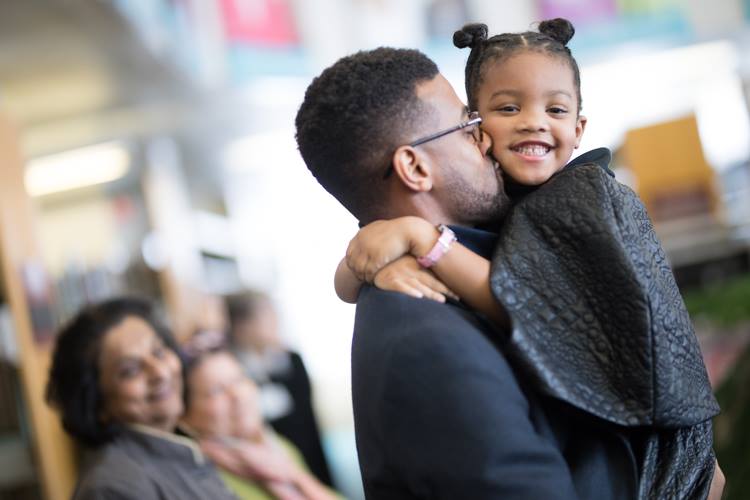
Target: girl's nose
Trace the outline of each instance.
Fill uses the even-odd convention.
[[[543,132],[548,130],[548,126],[545,113],[534,110],[527,110],[519,116],[517,124],[519,130],[526,132]]]

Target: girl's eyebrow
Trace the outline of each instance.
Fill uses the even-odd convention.
[[[560,95],[562,95],[572,99],[574,97],[570,93],[564,90],[555,90],[551,91],[548,91],[546,95],[550,97]]]
[[[518,97],[523,95],[523,92],[519,90],[509,89],[502,89],[496,91],[491,94],[490,99],[500,96],[504,95],[514,97]],[[573,97],[571,93],[567,91],[559,89],[561,90],[552,90],[545,93],[545,96],[550,97],[558,95],[563,95],[569,98]]]
[[[508,89],[508,90],[503,89],[495,91],[491,94],[490,99],[502,95],[508,95],[512,97],[517,97],[521,95],[522,93],[521,91]]]

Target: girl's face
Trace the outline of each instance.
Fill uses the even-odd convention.
[[[482,127],[493,139],[492,153],[504,172],[517,182],[526,185],[537,185],[546,181],[569,161],[573,151],[579,145],[586,122],[586,118],[578,115],[578,104],[572,69],[559,57],[539,52],[523,51],[489,68],[479,88],[477,99],[479,112],[483,119]]]

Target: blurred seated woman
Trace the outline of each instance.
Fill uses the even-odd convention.
[[[120,298],[84,308],[59,334],[54,351],[47,389],[47,401],[59,411],[64,429],[85,447],[83,467],[73,496],[74,500],[103,499],[230,499],[235,497],[225,486],[214,467],[204,458],[195,440],[173,434],[176,424],[183,411],[183,390],[182,365],[171,335],[157,320],[149,303],[138,299]]]
[[[186,349],[189,360],[186,365],[186,410],[180,425],[181,430],[198,439],[204,452],[217,464],[226,483],[239,498],[250,500],[330,500],[341,498],[317,480],[306,468],[299,452],[290,442],[277,435],[265,425],[260,411],[257,387],[245,374],[237,359],[220,345],[222,338],[215,342],[207,342],[203,339],[194,339]]]

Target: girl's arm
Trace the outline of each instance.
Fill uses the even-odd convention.
[[[447,296],[458,300],[458,297],[441,282],[429,271],[421,267],[412,255],[404,255],[389,264],[376,273],[373,283],[380,289],[400,292],[418,298],[426,298],[440,302],[445,302]],[[358,279],[346,263],[346,259],[342,259],[338,266],[334,279],[335,290],[340,299],[348,303],[356,303],[360,289],[364,281]]]
[[[491,291],[489,282],[490,272],[490,261],[470,250],[458,242],[454,242],[446,253],[430,268],[445,285],[452,290],[473,309],[482,313],[498,326],[506,329],[510,329],[510,320],[506,310],[495,298]],[[424,232],[414,240],[412,247],[413,255],[418,256],[426,255],[440,236],[440,232],[432,225],[424,221],[428,225],[424,227]]]
[[[349,303],[356,303],[359,291],[363,283],[372,283],[377,272],[389,263],[409,253],[407,236],[408,232],[409,217],[398,218],[400,219],[376,221],[371,223],[359,230],[348,246],[346,256],[338,265],[334,279],[334,286],[337,294],[342,301]],[[351,262],[357,261],[358,267],[352,267]]]
[[[378,221],[363,228],[351,242],[347,254],[347,266],[354,275],[369,281],[382,271],[386,271],[390,262],[401,253],[409,252],[414,258],[427,254],[436,242],[440,234],[434,226],[425,220],[417,217],[404,217],[388,221]],[[510,322],[506,311],[495,299],[490,290],[489,282],[490,262],[459,243],[454,242],[449,250],[431,269],[446,286],[474,309],[482,313],[499,326],[509,328]]]
[[[348,266],[346,262],[346,258],[343,258],[338,265],[334,278],[334,285],[336,293],[341,300],[348,303],[356,303],[361,286],[364,282],[360,280]]]

